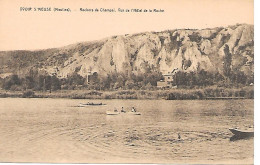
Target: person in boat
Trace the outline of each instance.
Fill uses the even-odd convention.
[[[133,106],[132,108],[132,112],[136,112],[136,110]]]
[[[125,112],[124,113],[126,112],[122,106],[121,112]]]
[[[179,132],[178,135],[178,140],[181,140],[181,136]]]

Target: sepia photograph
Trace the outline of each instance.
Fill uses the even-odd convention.
[[[242,164],[254,164],[254,112],[254,0],[248,0],[99,0],[0,0],[0,163],[79,163],[148,164]]]

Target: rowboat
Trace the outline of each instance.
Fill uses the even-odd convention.
[[[236,128],[231,128],[229,129],[235,136],[242,137],[253,137],[254,135],[254,131],[252,130],[240,130]]]
[[[109,115],[119,115],[121,113],[118,111],[106,111],[106,114]]]
[[[106,104],[100,103],[80,103],[79,105],[80,107],[91,106],[97,106],[104,105]]]
[[[139,112],[126,112],[112,111],[106,111],[106,114],[109,115],[116,115],[123,114],[128,115],[126,114],[133,115],[141,115],[141,113]]]
[[[134,112],[130,111],[132,112],[128,112],[128,114],[135,115],[141,115],[141,113],[139,112]]]

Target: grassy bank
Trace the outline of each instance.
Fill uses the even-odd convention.
[[[254,99],[254,88],[250,86],[251,87],[235,88],[226,88],[210,87],[199,89],[183,89],[153,90],[129,90],[107,91],[81,90],[62,90],[49,92],[29,91],[6,91],[0,90],[0,98],[11,97],[18,97],[23,98],[27,97],[40,98],[60,98],[83,99],[157,99],[180,100],[202,99],[227,98],[241,98]]]
[[[253,99],[254,97],[254,89],[253,87],[233,88],[224,88],[208,87],[210,88],[206,88],[194,90],[178,90],[172,91],[168,93],[167,98],[169,100],[184,100],[203,99],[234,99],[238,98]]]

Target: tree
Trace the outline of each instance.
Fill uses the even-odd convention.
[[[47,78],[43,75],[39,75],[37,79],[37,81],[36,85],[37,83],[36,88],[38,90],[44,90],[42,91],[46,90],[45,87],[45,78]]]
[[[187,85],[188,81],[186,74],[188,73],[182,72],[177,72],[174,76],[173,81],[174,85],[179,85],[177,86],[182,85]]]
[[[224,50],[225,55],[224,58],[224,64],[223,68],[224,66],[223,70],[224,69],[223,71],[224,75],[228,78],[230,76],[231,72],[231,68],[232,54],[230,53],[229,46],[226,44],[225,43]]]
[[[21,83],[20,79],[19,79],[18,75],[14,75],[16,74],[9,76],[4,79],[3,88],[7,90],[12,89],[10,88],[14,85],[20,85]]]
[[[69,75],[68,74],[67,80],[67,84],[71,86],[83,85],[85,80],[82,76],[75,72],[73,74]]]
[[[119,74],[117,78],[117,82],[118,84],[117,83],[118,88],[123,88],[125,86],[126,76],[125,75],[121,73],[122,74]]]
[[[194,86],[197,82],[196,73],[194,72],[190,72],[188,78],[188,82],[189,86]]]
[[[28,76],[26,76],[24,80],[23,86],[24,84],[25,89],[30,89],[34,88],[35,84],[35,82],[33,78],[34,77]]]
[[[133,89],[134,85],[135,85],[133,80],[127,80],[125,83],[126,88],[129,89]]]
[[[50,94],[51,92],[52,80],[51,76],[48,75],[48,77],[47,75],[44,79],[44,90],[49,90]]]
[[[59,79],[58,79],[55,75],[51,77],[51,82],[52,80],[51,86],[52,90],[56,91],[54,90],[60,90],[61,88],[61,83]]]
[[[156,86],[157,85],[157,81],[161,81],[159,80],[163,79],[163,76],[161,72],[153,72],[145,74],[144,79],[144,83],[146,84],[150,83],[152,86]]]
[[[98,73],[96,72],[95,72],[90,76],[89,77],[89,82],[95,83],[99,83],[100,82]]]
[[[0,87],[3,87],[4,80],[2,80],[4,79],[0,77]]]

